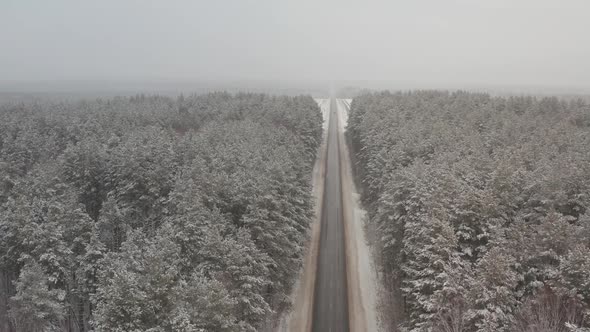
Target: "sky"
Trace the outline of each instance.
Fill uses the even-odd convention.
[[[69,0],[0,0],[0,81],[89,80],[247,80],[396,82],[414,87],[480,85],[576,87],[590,90],[590,1],[584,0],[339,0],[208,0],[111,0],[91,1]]]

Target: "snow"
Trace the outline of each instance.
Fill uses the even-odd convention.
[[[345,131],[348,123],[348,112],[350,107],[350,103],[346,103],[346,99],[338,99],[337,106],[338,104],[338,108],[340,123],[340,127],[342,131]]]
[[[310,238],[304,260],[304,264],[299,276],[293,288],[291,296],[293,305],[292,309],[281,316],[278,326],[274,331],[279,332],[287,332],[296,331],[305,332],[310,330],[310,324],[312,317],[313,295],[313,288],[315,280],[315,271],[317,264],[316,258],[319,245],[319,239],[322,202],[324,187],[324,179],[325,159],[327,144],[327,134],[330,112],[330,99],[315,99],[321,110],[323,121],[323,138],[313,170],[312,177],[313,196],[315,201],[315,207],[314,211],[315,215],[313,222],[310,228]],[[272,331],[272,328],[264,331]]]
[[[342,158],[344,175],[342,178],[343,194],[344,206],[348,206],[351,211],[349,220],[345,221],[350,223],[348,228],[349,232],[352,236],[347,236],[347,246],[355,249],[349,253],[348,261],[352,267],[350,273],[357,273],[353,279],[358,283],[359,292],[358,293],[360,302],[355,305],[362,311],[354,314],[363,315],[362,326],[356,326],[365,331],[382,331],[383,329],[379,322],[380,321],[377,306],[379,299],[377,294],[383,294],[382,287],[377,276],[377,271],[370,248],[367,242],[365,231],[366,212],[362,207],[360,201],[360,196],[354,184],[350,156],[346,143],[342,143],[344,147],[341,151],[343,154]],[[341,142],[345,142],[344,134],[347,124],[350,99],[337,99],[338,112],[340,123],[340,134]]]
[[[343,177],[343,197],[347,222],[347,233],[353,236],[347,238],[347,248],[348,262],[351,266],[348,271],[349,277],[352,272],[355,286],[352,292],[355,303],[348,303],[355,309],[350,318],[352,323],[351,330],[374,332],[385,331],[380,324],[377,304],[379,299],[377,294],[383,294],[382,285],[377,277],[376,266],[373,261],[371,251],[366,239],[364,227],[366,216],[366,212],[360,204],[360,196],[354,185],[350,156],[345,143],[344,134],[347,123],[350,100],[337,99],[337,108],[339,119],[339,132],[341,145]],[[323,157],[325,153],[328,124],[330,112],[330,99],[315,99],[321,109],[324,120],[324,139],[313,172],[313,192],[316,202],[316,217],[311,227],[311,238],[303,270],[292,292],[293,306],[291,311],[283,316],[276,331],[308,331],[313,301],[313,290],[309,288],[315,278],[315,261],[314,256],[317,252],[317,245],[319,241],[319,225],[324,182],[323,176],[325,160]]]
[[[315,100],[318,104],[321,110],[323,119],[324,119],[323,125],[324,133],[327,132],[328,128],[330,109],[330,99],[328,98],[315,98]]]
[[[348,115],[348,112],[351,106],[352,100],[353,99],[339,99],[339,101],[343,104],[344,104],[346,112],[346,115]]]

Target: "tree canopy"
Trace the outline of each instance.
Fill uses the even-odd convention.
[[[270,317],[291,305],[288,297],[302,262],[303,249],[312,215],[311,170],[322,135],[320,110],[314,100],[307,96],[292,97],[245,94],[212,93],[175,98],[142,95],[81,102],[31,102],[0,105],[0,270],[4,281],[0,295],[0,321],[9,323],[3,327],[20,331],[254,331]]]
[[[462,92],[414,91],[402,93],[381,92],[364,94],[354,99],[351,106],[348,129],[371,225],[379,236],[377,245],[390,293],[402,303],[405,317],[396,323],[412,331],[541,331],[540,325],[558,322],[558,328],[543,331],[567,331],[565,324],[587,326],[588,317],[579,313],[589,309],[588,291],[590,230],[590,107],[582,101],[564,101],[556,98],[512,97],[494,97],[484,94]],[[549,316],[547,308],[555,309]]]

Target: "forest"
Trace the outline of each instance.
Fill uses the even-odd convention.
[[[309,96],[292,97],[245,94],[212,93],[175,98],[143,95],[73,102],[39,101],[5,103],[0,106],[0,331],[255,331],[290,305],[289,295],[302,262],[304,246],[313,212],[310,181],[313,164],[322,134],[322,118],[316,102]]]
[[[537,332],[586,331],[589,326],[590,289],[590,106],[583,101],[523,96],[500,97],[477,93],[432,91],[366,93],[352,100],[347,134],[353,150],[364,203],[368,210],[368,225],[377,234],[376,255],[382,268],[388,306],[385,315],[400,331],[470,332],[475,331],[512,331]]]

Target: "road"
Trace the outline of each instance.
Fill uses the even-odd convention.
[[[330,111],[326,157],[324,191],[321,218],[319,248],[318,252],[313,306],[312,331],[317,332],[349,332],[348,297],[345,240],[342,203],[340,140],[338,130],[339,122],[336,101],[333,97],[330,102]]]

